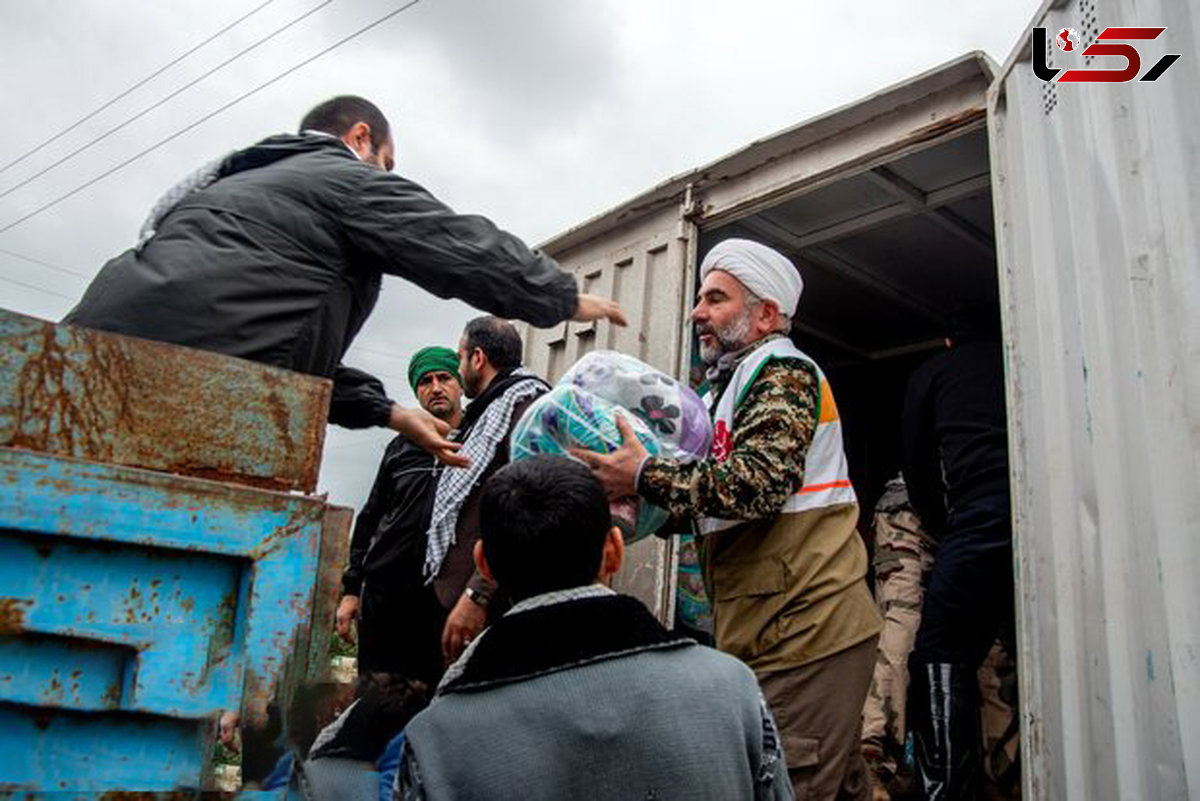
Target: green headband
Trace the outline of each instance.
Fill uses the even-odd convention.
[[[408,379],[414,394],[422,376],[432,371],[444,371],[450,373],[461,386],[462,381],[459,372],[459,358],[457,352],[449,348],[440,346],[430,346],[422,349],[413,356],[408,367]]]

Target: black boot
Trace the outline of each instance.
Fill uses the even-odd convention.
[[[977,797],[981,764],[981,734],[979,690],[976,670],[966,665],[943,663],[920,663],[909,660],[910,686],[907,714],[914,741],[914,754],[921,797],[927,801],[973,801]]]

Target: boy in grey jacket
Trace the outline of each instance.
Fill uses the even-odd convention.
[[[791,799],[793,795],[775,727],[752,672],[740,661],[665,630],[638,600],[616,594],[605,585],[621,565],[625,548],[619,528],[613,526],[605,493],[584,466],[561,457],[544,456],[508,465],[485,485],[481,511],[482,534],[475,550],[476,565],[517,603],[470,645],[444,678],[430,707],[412,720],[405,732],[405,748],[397,783],[397,799],[520,801],[547,799]]]

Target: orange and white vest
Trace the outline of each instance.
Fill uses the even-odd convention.
[[[763,367],[771,360],[785,358],[802,360],[813,365],[818,375],[820,391],[817,413],[818,423],[804,461],[803,483],[785,502],[779,513],[797,513],[856,501],[856,496],[850,481],[837,408],[827,378],[816,363],[786,338],[777,338],[767,342],[746,356],[735,370],[714,410],[712,392],[704,396],[714,420],[713,458],[722,463],[728,458],[732,445],[732,428],[737,407]],[[700,534],[709,534],[733,527],[745,521],[703,517],[699,522]]]

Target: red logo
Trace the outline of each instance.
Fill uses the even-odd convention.
[[[1078,32],[1072,28],[1064,28],[1058,34],[1055,41],[1060,50],[1067,52],[1073,52],[1079,40]]]
[[[716,462],[721,463],[727,460],[731,451],[731,436],[727,425],[724,420],[718,420],[715,425],[713,444],[711,453]]]
[[[1061,69],[1048,67],[1048,48],[1045,28],[1035,26],[1033,30],[1032,45],[1033,70],[1037,78],[1047,82],[1126,82],[1136,79],[1146,82],[1155,81],[1179,58],[1179,54],[1165,54],[1144,74],[1138,78],[1141,67],[1141,55],[1133,45],[1123,42],[1155,40],[1165,31],[1166,27],[1107,27],[1096,37],[1097,41],[1081,51],[1080,55],[1091,57],[1100,56],[1120,57],[1126,61],[1123,69]],[[1062,52],[1077,52],[1078,32],[1071,28],[1063,28],[1054,39]]]

